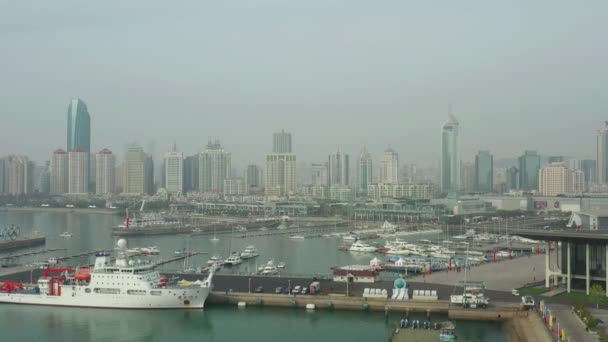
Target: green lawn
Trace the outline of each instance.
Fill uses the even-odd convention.
[[[548,291],[550,290],[547,288],[525,287],[517,289],[519,290],[520,295],[529,295],[534,296],[539,295]]]
[[[573,292],[569,293],[565,292],[559,295],[556,297],[568,299],[574,302],[580,303],[581,302],[592,303],[596,303],[596,299],[591,296],[587,296],[585,293],[581,292]],[[599,302],[602,303],[608,303],[608,297],[602,296],[599,297]]]

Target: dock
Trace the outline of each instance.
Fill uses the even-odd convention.
[[[26,248],[42,245],[46,244],[46,237],[42,236],[38,237],[34,237],[15,240],[8,240],[0,242],[0,252],[3,252],[11,250]]]

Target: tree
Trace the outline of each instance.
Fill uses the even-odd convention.
[[[595,302],[596,300],[596,309],[599,310],[599,302],[603,296],[604,298],[606,294],[606,293],[602,285],[598,284],[595,284],[591,287],[590,292],[590,296]]]

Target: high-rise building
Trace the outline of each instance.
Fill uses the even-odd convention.
[[[184,178],[184,194],[193,191],[197,191],[199,188],[199,154],[193,156],[189,156],[184,159],[184,172],[183,170]]]
[[[564,194],[579,193],[583,191],[584,181],[584,175],[582,171],[569,169],[564,162],[554,162],[541,169],[539,176],[540,192],[546,196],[554,196]]]
[[[145,175],[146,163],[146,155],[144,152],[142,147],[136,146],[130,146],[128,149],[123,166],[123,193],[133,195],[141,195],[146,193],[146,179]]]
[[[399,162],[398,153],[389,146],[380,156],[378,171],[378,183],[385,184],[399,184]]]
[[[569,159],[567,165],[569,169],[574,170],[580,170],[582,166],[581,160],[577,159]]]
[[[312,163],[311,166],[311,184],[314,186],[327,186],[328,179],[327,164],[325,163]]]
[[[112,194],[115,190],[115,157],[109,149],[103,149],[96,154],[96,194],[101,195]]]
[[[229,178],[224,180],[224,191],[223,189],[224,196],[238,196],[245,195],[246,193],[245,184],[245,180],[242,178]]]
[[[261,191],[263,187],[262,182],[263,184],[263,172],[261,168],[257,165],[252,164],[248,165],[245,174],[245,193],[253,193]]]
[[[6,161],[4,158],[0,159],[0,195],[3,194],[7,193],[8,189],[8,185],[7,184],[8,180],[7,171],[7,165]]]
[[[294,195],[296,192],[296,155],[292,153],[272,153],[267,155],[266,162],[266,173],[265,192],[266,196],[277,197],[284,197]]]
[[[204,152],[200,153],[199,160],[199,187],[202,192],[223,193],[224,180],[227,179],[231,169],[231,154],[226,152],[217,139],[213,144],[210,140]]]
[[[30,161],[26,156],[12,155],[7,157],[6,161],[7,165],[8,189],[8,193],[12,195],[30,194],[33,190],[33,179],[34,163]]]
[[[585,185],[584,183],[584,185],[585,191],[588,191],[591,185],[595,184],[597,180],[596,177],[596,172],[597,170],[596,165],[596,161],[594,160],[582,160],[581,163],[581,170],[584,174]]]
[[[608,184],[608,121],[605,122],[605,127],[598,131],[597,141],[596,176],[596,180],[597,184],[602,185]]]
[[[50,189],[50,193],[55,195],[68,193],[69,171],[68,156],[67,152],[62,149],[58,149],[54,151],[51,161],[51,174]]]
[[[155,185],[155,181],[154,173],[155,175],[154,166],[154,161],[152,156],[146,153],[144,161],[144,190],[146,194],[151,195],[155,194],[156,190]]]
[[[349,185],[350,174],[349,165],[349,155],[342,152],[338,149],[338,151],[329,155],[328,162],[328,186],[330,187],[334,185]]]
[[[451,114],[449,119],[442,127],[442,147],[441,170],[441,189],[443,193],[453,194],[457,193],[461,188],[460,183],[461,179],[460,174],[460,145],[459,132],[460,122],[453,116]]]
[[[84,151],[77,147],[68,153],[68,193],[73,194],[88,194],[89,178],[88,180],[89,172],[89,156],[88,152]]]
[[[494,180],[493,155],[488,151],[479,151],[475,159],[475,191],[481,193],[488,193],[493,192],[494,184]]]
[[[273,153],[292,153],[292,137],[291,133],[286,132],[283,130],[273,134]]]
[[[357,183],[358,191],[366,193],[368,189],[368,185],[373,183],[373,163],[372,158],[370,154],[364,146],[359,156],[357,168]]]
[[[460,180],[461,187],[460,191],[467,193],[471,193],[475,191],[475,165],[471,162],[465,162],[461,161],[460,170],[461,182]]]
[[[510,191],[519,189],[519,171],[517,167],[513,166],[512,166],[506,170],[505,182],[506,184],[506,191]]]
[[[400,171],[400,182],[404,184],[412,184],[417,183],[418,179],[417,178],[417,167],[415,163],[405,163],[401,166]]]
[[[174,194],[180,194],[184,193],[183,179],[184,163],[184,157],[182,153],[176,151],[176,147],[174,144],[173,151],[165,154],[164,159],[164,166],[165,182],[164,186],[167,192]]]
[[[528,191],[539,190],[539,174],[541,159],[539,154],[536,151],[526,150],[523,155],[519,157],[519,186],[521,190]]]
[[[68,108],[67,132],[67,153],[71,152],[78,147],[82,151],[90,153],[90,116],[86,104],[81,100],[77,98],[72,99]]]
[[[35,190],[42,194],[50,194],[50,161],[46,161],[42,166],[35,168],[38,170],[38,174],[34,177],[37,179]]]

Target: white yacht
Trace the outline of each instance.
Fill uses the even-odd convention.
[[[360,252],[376,252],[377,250],[377,248],[368,244],[367,244],[360,242],[355,242],[349,247],[349,251]]]
[[[350,234],[349,235],[345,235],[343,238],[343,240],[350,241],[356,241],[358,239],[356,235]]]
[[[208,265],[219,264],[223,263],[222,262],[222,258],[221,255],[217,254],[214,254],[207,262]]]
[[[252,245],[248,246],[247,246],[244,251],[240,253],[240,257],[243,259],[248,259],[253,258],[259,256],[259,254],[256,248]]]
[[[195,233],[199,233],[203,231],[201,228],[195,228],[190,232]]]
[[[277,266],[278,269],[284,269],[286,267],[286,263],[284,262],[279,262]]]
[[[224,261],[224,265],[228,266],[232,266],[237,265],[242,263],[243,261],[238,253],[234,252],[225,260]]]
[[[147,246],[149,247],[144,247],[140,248],[141,252],[145,254],[149,254],[156,255],[160,253],[160,252],[157,246]]]
[[[272,261],[268,261],[266,265],[261,272],[262,275],[270,275],[277,274],[278,272],[278,270],[273,261],[271,260]]]
[[[157,265],[149,261],[142,261],[129,259],[126,240],[120,239],[116,245],[116,258],[113,263],[108,253],[97,253],[93,269],[79,269],[75,271],[69,268],[46,268],[43,275],[34,287],[27,287],[20,283],[10,283],[10,289],[0,292],[0,303],[60,306],[96,308],[145,309],[203,309],[206,299],[212,287],[212,281],[215,269],[211,269],[208,277],[203,281],[190,282],[172,286],[168,278],[163,278],[156,269]]]
[[[71,238],[73,236],[72,233],[70,233],[66,231],[67,232],[62,232],[64,233],[60,234],[60,237],[67,238]]]
[[[304,240],[305,238],[304,236],[300,235],[293,235],[288,237],[290,238],[288,239],[297,240]]]

